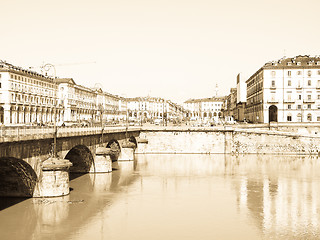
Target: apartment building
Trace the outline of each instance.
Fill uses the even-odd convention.
[[[167,120],[177,119],[177,118],[181,119],[185,116],[185,111],[183,107],[169,100],[166,100],[162,98],[157,97],[153,97],[147,96],[149,97],[143,97],[127,98],[128,110],[129,118],[140,121],[146,121],[158,119]]]
[[[217,122],[218,122],[221,117],[223,116],[222,111],[222,107],[224,103],[225,99],[224,97],[212,97],[212,98],[190,99],[184,102],[183,107],[188,111],[187,116],[188,118],[192,120],[209,121],[213,120]]]
[[[0,124],[8,125],[27,124],[40,124],[53,123],[56,115],[56,122],[67,121],[71,121],[78,122],[83,120],[94,121],[99,121],[102,119],[125,119],[127,110],[126,107],[126,101],[124,98],[104,92],[100,89],[95,89],[76,84],[72,78],[52,78],[42,74],[15,66],[4,61],[0,61]]]
[[[268,62],[251,76],[246,82],[247,86],[247,104],[245,112],[245,117],[252,122],[262,123],[275,122],[320,122],[320,56],[311,57],[306,55],[302,56],[300,55],[292,58],[283,58],[277,61]]]
[[[0,124],[16,124],[35,123],[50,122],[54,122],[54,112],[55,106],[57,111],[57,120],[61,119],[63,114],[62,111],[62,106],[57,104],[58,102],[58,98],[56,94],[57,90],[57,86],[54,79],[30,70],[15,66],[4,61],[0,61]]]

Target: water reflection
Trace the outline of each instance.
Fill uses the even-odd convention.
[[[290,156],[252,155],[202,155],[138,155],[137,161],[118,162],[112,173],[86,174],[74,178],[70,183],[73,190],[69,196],[57,198],[29,199],[0,211],[0,230],[2,239],[89,239],[179,239],[320,239],[320,159],[316,158]]]

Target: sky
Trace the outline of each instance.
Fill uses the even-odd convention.
[[[320,55],[319,7],[320,1],[316,0],[241,0],[227,0],[223,1],[211,0],[49,0],[0,0],[1,5],[0,59],[24,68],[33,67],[35,71],[40,71],[40,66],[49,63],[55,65],[57,77],[72,77],[77,84],[89,87],[101,87],[104,91],[125,97],[148,96],[160,97],[171,100],[179,104],[191,98],[203,98],[215,96],[215,88],[218,84],[218,95],[222,96],[230,93],[230,88],[236,87],[236,75],[241,72],[245,78],[249,77],[267,62],[280,59],[284,56],[291,57],[299,55]]]

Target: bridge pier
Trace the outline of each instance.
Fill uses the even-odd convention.
[[[121,147],[121,151],[118,157],[118,161],[132,161],[134,160],[134,156],[136,145],[134,143],[127,141],[125,141],[122,145]]]
[[[111,172],[112,170],[112,158],[111,160],[112,151],[110,148],[100,147],[99,146],[96,150],[96,156],[94,162],[95,167],[94,168],[96,173],[104,173]]]
[[[73,163],[65,159],[64,160],[56,158],[50,158],[42,163],[42,173],[35,191],[33,197],[54,197],[68,195],[70,191],[69,186],[69,169]]]
[[[148,143],[148,139],[144,138],[137,138],[137,146],[136,153],[142,153],[142,154],[146,152],[146,148]]]

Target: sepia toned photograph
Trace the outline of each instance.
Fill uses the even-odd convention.
[[[320,240],[320,73],[319,14],[320,2],[315,0],[245,0],[241,1],[193,0],[1,0],[0,69],[0,240],[7,240],[284,240]]]

